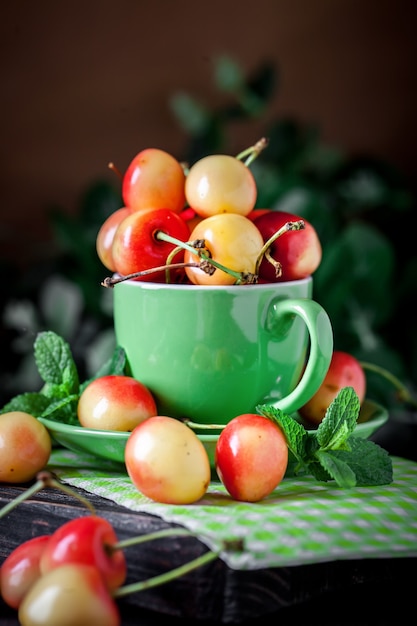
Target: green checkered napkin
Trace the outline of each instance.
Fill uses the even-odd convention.
[[[248,570],[305,564],[345,559],[417,556],[417,463],[393,457],[394,479],[392,485],[341,489],[334,483],[319,483],[313,477],[286,478],[270,496],[258,503],[243,503],[232,500],[221,484],[213,482],[204,498],[195,504],[178,506],[156,503],[139,493],[121,467],[100,461],[91,456],[54,448],[49,467],[65,483],[109,499],[133,511],[139,511],[158,516],[168,522],[177,523],[198,534],[202,541],[212,549],[217,549],[223,539],[242,538],[245,546],[243,553],[223,553],[222,558],[231,568]]]

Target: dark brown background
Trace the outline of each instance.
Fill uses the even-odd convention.
[[[48,255],[48,234],[45,210],[53,204],[75,212],[80,195],[94,179],[113,176],[106,166],[112,159],[122,170],[139,150],[155,145],[177,154],[184,144],[184,137],[169,108],[168,99],[177,90],[186,90],[212,105],[220,98],[212,83],[212,60],[216,55],[230,54],[249,72],[266,59],[275,60],[281,71],[281,89],[268,116],[290,114],[302,121],[319,123],[323,140],[348,151],[364,152],[384,158],[400,168],[414,182],[417,173],[416,80],[416,0],[209,0],[76,0],[71,2],[27,1],[2,3],[0,11],[0,156],[1,257],[25,260]],[[258,139],[255,126],[239,128],[234,140],[239,150]]]

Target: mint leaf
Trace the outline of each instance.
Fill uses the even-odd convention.
[[[323,450],[344,448],[346,441],[353,432],[356,426],[360,408],[360,402],[356,393],[352,387],[346,387],[341,389],[337,396],[329,406],[324,417],[317,430],[316,436],[319,447]]]
[[[72,394],[56,400],[51,399],[48,405],[39,417],[44,417],[50,420],[73,425],[80,425],[77,416],[77,407],[79,398],[78,394]]]
[[[352,387],[346,387],[341,390],[328,408],[325,416],[315,432],[307,431],[304,426],[295,419],[272,406],[264,405],[257,406],[257,411],[277,424],[284,432],[289,450],[297,461],[296,473],[301,469],[308,472],[318,480],[324,482],[334,480],[341,488],[351,488],[355,486],[365,486],[389,484],[393,479],[392,462],[388,453],[374,442],[352,435],[356,427],[360,409],[360,400]]]
[[[392,461],[387,451],[374,442],[355,436],[349,437],[350,451],[340,450],[332,451],[331,455],[342,462],[347,463],[355,474],[357,486],[366,486],[390,484],[393,479],[393,472]]]
[[[37,392],[26,392],[16,396],[7,403],[3,407],[0,411],[1,414],[13,411],[20,411],[28,413],[38,418],[48,406],[51,401],[41,393]]]
[[[348,462],[340,458],[332,451],[318,450],[316,453],[316,457],[321,465],[328,474],[330,478],[334,479],[341,488],[350,488],[356,486],[357,480],[355,472],[352,468],[348,459]]]
[[[46,331],[38,334],[34,346],[35,359],[38,370],[41,377],[47,384],[50,383],[57,386],[63,385],[68,393],[78,393],[79,389],[79,381],[77,369],[68,343],[61,337],[51,331]]]

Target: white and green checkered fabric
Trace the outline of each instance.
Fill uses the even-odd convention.
[[[341,489],[334,483],[319,483],[312,477],[286,478],[270,496],[258,503],[243,503],[232,500],[221,484],[213,482],[204,498],[192,505],[171,505],[155,503],[138,492],[123,469],[101,462],[97,467],[97,460],[90,456],[55,448],[51,457],[50,468],[65,483],[109,499],[133,511],[139,511],[158,516],[168,522],[178,523],[197,534],[211,548],[216,550],[224,539],[241,538],[246,549],[241,553],[223,553],[222,558],[232,569],[256,569],[289,566],[345,559],[395,557],[417,557],[417,463],[393,457],[394,479],[392,485]]]

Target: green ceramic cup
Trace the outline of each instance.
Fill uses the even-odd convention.
[[[312,299],[312,277],[297,281],[251,285],[217,286],[176,285],[128,280],[114,285],[114,322],[117,343],[125,349],[132,375],[148,386],[154,395],[160,414],[186,418],[201,424],[225,424],[240,413],[255,412],[257,404],[271,404],[288,413],[296,412],[319,388],[329,367],[333,349],[333,335],[330,320],[324,309]]]

